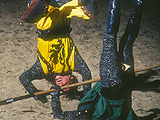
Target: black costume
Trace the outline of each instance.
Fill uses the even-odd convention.
[[[132,7],[130,17],[127,25],[126,30],[120,41],[119,52],[117,50],[116,38],[119,27],[120,19],[120,0],[110,0],[109,5],[109,10],[107,20],[106,28],[103,40],[103,51],[101,56],[100,65],[100,75],[101,79],[98,85],[92,88],[84,97],[84,101],[87,95],[93,97],[95,96],[94,100],[91,100],[85,103],[80,101],[78,108],[78,110],[72,111],[67,111],[63,112],[61,108],[59,99],[58,90],[52,93],[52,107],[53,113],[55,118],[75,120],[78,119],[84,119],[89,120],[93,119],[108,120],[113,120],[117,119],[122,120],[138,120],[138,119],[131,108],[131,92],[130,88],[132,84],[132,79],[133,81],[135,76],[134,71],[134,64],[133,55],[132,51],[133,43],[137,36],[139,31],[142,12],[142,0],[132,0]],[[100,100],[105,100],[106,106],[100,103],[101,107],[98,105]],[[98,114],[102,115],[95,115],[95,111],[97,111],[97,109],[100,110]],[[125,64],[129,65],[131,67],[126,70]],[[105,108],[105,111],[101,111],[101,108]],[[91,106],[89,106],[89,102],[92,102]],[[119,111],[117,111],[118,106],[120,108]],[[93,89],[99,89],[97,90],[91,90]],[[92,96],[91,94],[97,94]],[[90,108],[91,109],[87,109],[87,107]]]

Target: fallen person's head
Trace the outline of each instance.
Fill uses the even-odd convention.
[[[56,75],[55,78],[55,84],[61,87],[66,86],[67,86],[74,83],[78,83],[78,81],[76,77],[74,75],[70,74],[68,75],[67,73],[66,75],[64,74],[62,75]],[[82,95],[82,93],[78,91],[78,87],[70,87],[72,88],[67,88],[62,90],[63,94],[63,98],[76,99],[81,99]]]
[[[55,84],[61,87],[66,86],[67,86],[73,83],[73,76],[71,75],[56,75],[55,78]],[[65,92],[66,91],[72,90],[71,89],[71,88],[68,88],[61,90]]]
[[[66,86],[70,85],[71,84],[78,83],[78,82],[77,78],[73,75],[71,71],[66,71],[68,72],[57,73],[52,76],[48,77],[47,80],[49,82],[54,85],[58,85],[60,88]],[[66,97],[70,99],[79,99],[83,96],[82,92],[83,93],[82,91],[78,91],[78,86],[74,87],[68,88],[65,89],[62,89],[63,97]]]
[[[54,85],[56,84],[57,85],[61,88],[62,87],[67,86],[71,84],[78,83],[78,81],[76,77],[71,73],[73,72],[61,72],[63,73],[53,74],[55,75],[51,78],[53,79],[48,79],[48,81],[52,83]],[[83,96],[82,93],[83,93],[82,91],[78,91],[78,86],[74,87],[68,88],[65,89],[62,89],[63,97],[71,99],[79,99]]]

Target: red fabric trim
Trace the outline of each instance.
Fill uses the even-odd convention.
[[[22,16],[22,20],[25,22],[27,17],[31,12],[32,11],[39,1],[40,0],[33,0],[28,8],[24,13]]]
[[[94,15],[90,12],[88,11],[86,6],[82,6],[81,8],[84,12],[84,14],[88,16],[90,18],[94,18],[96,16]]]

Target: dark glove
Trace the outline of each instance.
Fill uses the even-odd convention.
[[[57,84],[54,88],[52,85],[51,89],[56,89],[56,91],[50,93],[52,97],[51,100],[52,111],[55,117],[55,115],[59,115],[63,112],[62,111],[59,99],[60,88]]]
[[[39,90],[38,90],[35,88],[32,87],[28,89],[29,93],[33,96],[35,97],[33,98],[36,100],[38,100],[42,102],[43,103],[49,102],[48,101],[45,94],[34,96],[34,94],[35,93],[41,91]]]
[[[41,101],[43,103],[47,103],[48,101],[46,97],[46,95],[42,94],[44,95],[40,95],[34,96],[34,99],[37,100]],[[39,91],[38,90],[38,92],[39,92]]]
[[[53,86],[49,89],[56,89],[56,91],[50,93],[52,97],[57,97],[55,96],[59,97],[60,89],[61,88],[57,85],[56,84],[54,88]]]

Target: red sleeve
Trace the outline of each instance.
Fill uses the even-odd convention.
[[[32,0],[32,1],[28,8],[24,13],[22,17],[22,20],[25,22],[30,23],[34,23],[41,19],[47,12],[48,10],[48,4],[47,4],[44,2],[40,0]]]

